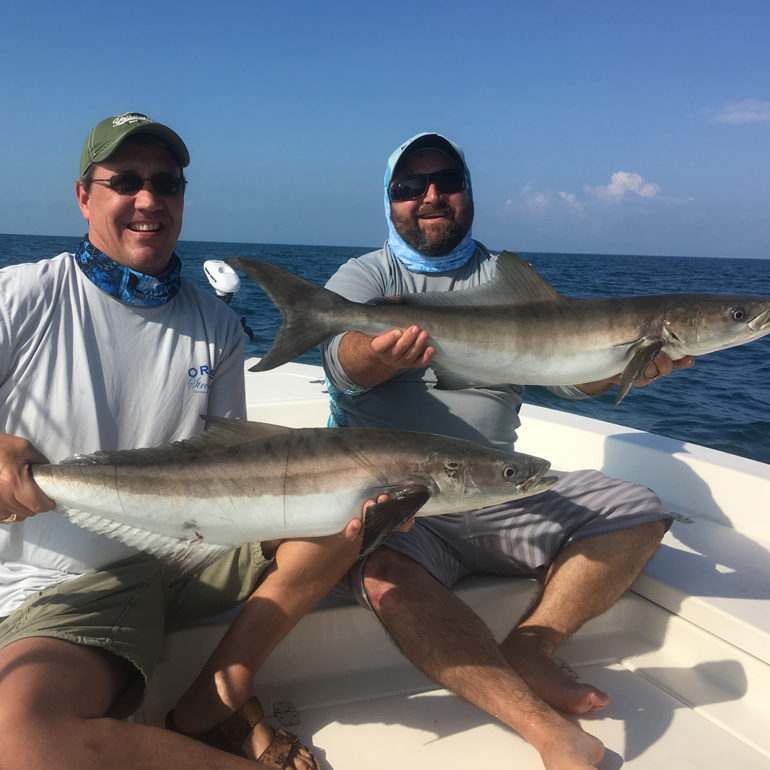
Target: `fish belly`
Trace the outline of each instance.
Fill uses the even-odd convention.
[[[627,345],[592,351],[569,351],[567,344],[560,350],[533,350],[499,347],[482,347],[465,343],[441,340],[436,343],[435,362],[442,367],[466,376],[470,380],[488,384],[555,385],[579,384],[613,376],[623,370],[627,356]]]
[[[59,510],[84,512],[149,533],[181,540],[201,538],[207,542],[233,546],[248,542],[290,537],[319,536],[342,531],[351,518],[361,518],[362,493],[338,492],[300,497],[264,495],[244,497],[194,498],[133,494],[88,496],[63,490],[60,485],[45,484],[45,490],[57,503]]]

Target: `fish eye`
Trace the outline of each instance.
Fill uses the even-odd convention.
[[[736,307],[731,309],[731,318],[735,321],[739,322],[744,321],[746,317],[746,313],[743,307]]]
[[[506,479],[510,479],[514,478],[515,474],[515,469],[511,466],[505,466],[503,470],[503,477]]]

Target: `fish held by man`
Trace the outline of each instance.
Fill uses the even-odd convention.
[[[391,499],[367,508],[361,554],[370,553],[389,533],[412,517],[466,511],[545,491],[556,481],[544,475],[551,465],[545,460],[517,452],[506,453],[465,440],[399,430],[367,428],[294,428],[223,418],[208,418],[208,428],[201,436],[155,448],[100,452],[54,464],[33,466],[34,480],[56,504],[56,510],[78,525],[158,556],[177,577],[201,568],[231,548],[250,541],[329,535],[342,531],[351,519],[360,518],[363,502],[387,493]]]
[[[661,350],[674,359],[700,355],[749,342],[770,333],[770,296],[685,293],[604,298],[578,298],[559,295],[531,265],[510,252],[500,253],[495,274],[489,282],[473,289],[405,295],[366,303],[355,303],[269,263],[254,259],[230,258],[226,261],[252,278],[269,296],[281,312],[282,323],[270,350],[251,371],[268,370],[290,361],[331,336],[352,330],[374,335],[415,324],[428,331],[435,354],[432,363],[438,389],[457,389],[510,384],[555,386],[594,382],[623,373],[615,405],[619,404]]]

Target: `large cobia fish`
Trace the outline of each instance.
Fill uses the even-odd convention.
[[[213,417],[202,436],[155,448],[100,452],[54,464],[33,466],[34,480],[73,523],[153,554],[168,563],[174,575],[189,574],[233,547],[249,541],[327,535],[342,531],[351,519],[360,518],[363,502],[388,492],[392,499],[367,509],[362,553],[371,551],[394,529],[413,516],[465,511],[544,491],[554,483],[554,477],[543,477],[550,464],[545,460],[515,452],[505,453],[461,439],[397,430],[366,428],[293,428]]]
[[[249,275],[270,297],[282,313],[282,324],[271,349],[252,370],[267,370],[287,362],[331,336],[351,330],[373,335],[415,324],[428,331],[436,351],[432,364],[439,389],[457,389],[514,383],[524,385],[567,385],[596,381],[623,373],[616,405],[621,402],[660,350],[675,359],[688,355],[701,355],[748,342],[770,333],[770,298],[749,295],[675,294],[605,298],[575,298],[559,295],[533,267],[508,251],[498,256],[496,273],[488,283],[473,289],[407,295],[364,303],[355,303],[269,263],[252,259],[230,258],[225,261]]]

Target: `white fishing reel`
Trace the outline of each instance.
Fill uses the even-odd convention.
[[[222,260],[206,260],[203,265],[203,269],[209,282],[215,290],[216,294],[227,304],[229,304],[233,296],[240,288],[240,279],[235,270]]]
[[[203,265],[204,274],[220,299],[229,305],[233,296],[240,288],[240,278],[234,269],[223,260],[206,260]],[[254,337],[252,329],[246,324],[245,317],[240,318],[245,335],[250,342]]]

